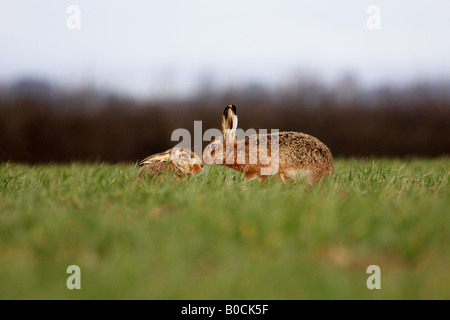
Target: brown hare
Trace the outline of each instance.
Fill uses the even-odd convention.
[[[195,174],[201,173],[203,169],[202,160],[192,151],[181,148],[173,148],[161,153],[149,156],[140,162],[139,165],[141,168],[138,174],[137,180],[140,181],[145,176],[157,178],[161,180],[171,176],[175,182],[185,176]]]
[[[326,145],[313,136],[298,132],[279,132],[267,134],[256,134],[247,136],[240,140],[235,139],[238,121],[236,108],[233,104],[225,108],[222,117],[222,136],[215,139],[203,150],[203,161],[207,164],[219,164],[242,172],[246,178],[259,176],[263,180],[269,176],[276,174],[282,181],[303,179],[310,185],[315,184],[323,178],[334,174],[334,166],[331,152]]]

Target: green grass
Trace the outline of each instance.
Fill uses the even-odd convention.
[[[262,184],[253,180],[246,180],[237,172],[222,167],[208,167],[204,174],[175,184],[169,181],[133,183],[137,165],[125,164],[112,165],[88,164],[33,166],[2,163],[0,169],[0,298],[9,299],[450,299],[450,190],[448,184],[450,172],[450,158],[430,160],[396,160],[380,159],[336,160],[336,176],[320,186],[288,185],[275,181]],[[81,269],[81,290],[69,290],[66,286],[68,265],[78,265]],[[378,265],[381,270],[381,290],[369,290],[366,286],[368,265]]]

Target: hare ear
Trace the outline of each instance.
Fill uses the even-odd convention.
[[[238,120],[236,108],[234,105],[230,105],[225,108],[225,109],[222,116],[222,133],[224,141],[234,141],[235,139],[237,126],[238,124]]]
[[[152,155],[146,158],[139,163],[139,166],[143,166],[143,165],[152,163],[156,162],[160,162],[169,161],[170,159],[172,149],[171,151],[171,149],[164,152]]]

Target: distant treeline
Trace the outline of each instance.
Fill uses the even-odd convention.
[[[69,93],[42,85],[43,84],[28,84],[0,91],[0,161],[9,161],[33,163],[84,161],[103,161],[108,162],[137,161],[151,154],[159,152],[176,145],[178,141],[171,141],[171,133],[178,128],[185,128],[193,134],[195,120],[202,120],[203,131],[209,128],[220,128],[221,113],[226,105],[234,104],[238,107],[239,127],[243,129],[274,129],[304,132],[315,136],[328,145],[334,156],[355,157],[368,156],[391,157],[404,157],[415,156],[432,157],[450,155],[450,86],[423,84],[401,88],[385,87],[367,91],[350,84],[330,89],[320,84],[302,83],[272,91],[256,86],[219,92],[200,92],[196,96],[184,99],[161,99],[143,102],[123,97],[104,94],[87,90],[81,90]]]

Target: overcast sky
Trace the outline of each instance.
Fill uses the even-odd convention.
[[[184,92],[198,88],[200,79],[207,80],[213,85],[228,84],[240,85],[248,82],[275,85],[286,81],[295,75],[315,74],[327,81],[339,78],[343,73],[351,72],[366,85],[386,81],[407,82],[419,77],[430,79],[450,78],[450,0],[417,1],[405,0],[366,1],[362,0],[254,1],[171,0],[165,1],[131,0],[0,0],[0,85],[27,76],[52,80],[63,86],[93,85],[100,88],[104,87],[138,96]],[[380,7],[381,26],[380,30],[370,30],[366,23],[371,14],[366,12],[370,4]],[[71,4],[80,7],[80,29],[70,30],[66,24],[71,14],[66,11]]]

